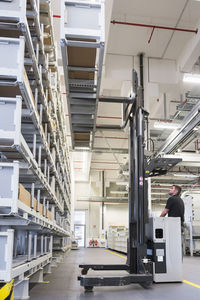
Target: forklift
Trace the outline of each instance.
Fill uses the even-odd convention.
[[[148,121],[148,113],[144,108],[143,66],[143,53],[140,56],[140,87],[138,84],[138,77],[136,71],[133,69],[132,78],[132,82],[134,97],[128,102],[128,97],[125,101],[121,100],[124,104],[124,110],[126,117],[126,123],[129,123],[129,193],[128,197],[129,217],[129,234],[127,244],[127,259],[126,264],[82,264],[78,266],[81,268],[81,276],[78,277],[81,286],[83,286],[86,292],[91,292],[94,286],[123,286],[137,283],[144,288],[149,288],[153,282],[153,274],[155,269],[154,265],[159,266],[159,271],[166,273],[167,271],[166,265],[165,244],[163,246],[165,250],[155,248],[155,244],[147,234],[153,223],[148,216],[148,177],[166,174],[169,169],[181,161],[181,159],[165,158],[149,158],[144,155],[144,151],[145,145],[144,141],[145,125]],[[128,275],[122,276],[89,276],[87,274],[90,269],[96,271],[126,271]],[[157,250],[163,254],[164,259],[158,258],[162,261],[155,261],[158,256],[154,255]],[[119,103],[119,98],[115,101]],[[165,265],[162,269],[161,265]]]

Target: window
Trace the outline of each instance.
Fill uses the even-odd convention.
[[[85,223],[86,220],[85,215],[85,211],[78,210],[74,212],[74,227],[75,239],[77,239],[79,248],[80,247],[85,247],[85,232],[86,228]]]
[[[77,210],[76,212],[75,210],[74,223],[75,224],[76,224],[79,225],[77,224],[84,225],[85,225],[85,211],[81,211]]]

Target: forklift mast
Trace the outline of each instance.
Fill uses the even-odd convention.
[[[127,249],[128,251],[126,264],[116,264],[106,265],[90,264],[78,265],[82,270],[78,279],[86,291],[92,291],[94,286],[117,286],[128,285],[133,283],[137,283],[146,288],[150,286],[153,282],[152,267],[151,269],[152,263],[147,256],[147,243],[145,231],[145,226],[148,222],[148,190],[147,177],[165,174],[174,165],[178,163],[181,159],[171,159],[153,158],[147,161],[144,155],[145,144],[144,140],[145,122],[148,118],[148,113],[144,108],[143,66],[143,53],[140,56],[140,85],[139,87],[137,73],[133,69],[132,78],[133,93],[135,96],[134,101],[130,103],[129,99],[127,97],[127,103],[124,107],[124,114],[126,118],[125,123],[129,121],[130,134],[129,143],[129,195],[128,199],[129,211],[129,233]],[[86,276],[90,269],[97,271],[126,270],[129,274],[125,276],[99,276],[95,277]],[[113,98],[113,102],[119,102],[120,99]]]

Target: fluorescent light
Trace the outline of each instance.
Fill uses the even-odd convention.
[[[200,126],[197,126],[193,128],[193,131],[199,131],[200,130]],[[199,0],[199,1],[200,1],[200,0]]]
[[[156,121],[154,124],[154,128],[170,129],[175,129],[179,128],[180,125],[176,123],[165,122],[161,121]]]
[[[170,187],[151,187],[152,190],[169,190]]]
[[[128,176],[129,176],[129,171],[123,171],[123,175]]]
[[[168,193],[166,192],[160,192],[162,193],[155,192],[151,192],[152,195],[166,195]]]
[[[114,199],[127,200],[128,200],[128,197],[115,197]],[[108,200],[113,199],[113,197],[106,197]]]
[[[127,191],[110,191],[111,194],[127,194],[129,192]]]
[[[122,203],[118,202],[120,203],[114,202],[104,202],[105,205],[115,205],[124,204]]]
[[[128,184],[128,182],[120,181],[116,182],[116,186],[117,185],[127,186]]]
[[[183,173],[185,174],[181,173],[183,174],[174,173],[173,175],[176,177],[180,177],[191,178],[196,178],[200,177],[199,175],[191,174]]]
[[[183,77],[183,82],[194,83],[200,83],[200,74],[197,74],[185,73]]]

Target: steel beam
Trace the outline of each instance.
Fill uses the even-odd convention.
[[[157,157],[162,154],[168,154],[173,153],[184,145],[185,142],[195,134],[194,128],[200,125],[200,102],[198,102],[193,108],[191,112],[187,115],[181,123],[180,125],[180,129],[177,129],[173,131],[166,141],[160,148],[157,152],[155,156]]]

